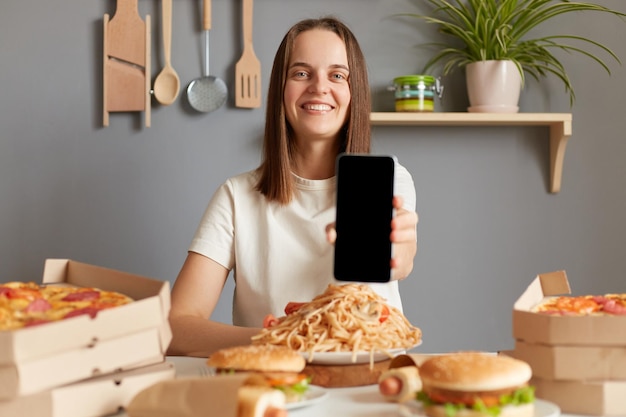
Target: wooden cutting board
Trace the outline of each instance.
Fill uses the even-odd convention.
[[[371,368],[369,363],[344,365],[320,365],[310,364],[305,367],[303,373],[312,378],[311,384],[319,386],[331,388],[360,386],[378,384],[378,379],[382,373],[389,368],[391,360],[383,360],[385,361],[375,362]]]
[[[117,0],[117,5],[115,13],[111,19],[106,13],[103,20],[103,126],[109,126],[109,112],[145,111],[145,124],[148,128],[151,124],[150,107],[150,62],[151,58],[150,41],[151,35],[149,14],[143,21],[138,12],[138,0]]]

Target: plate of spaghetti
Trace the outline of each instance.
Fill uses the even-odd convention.
[[[285,309],[285,316],[265,320],[264,329],[258,334],[252,337],[252,344],[270,344],[287,346],[301,353],[309,363],[324,364],[343,364],[375,362],[391,358],[421,344],[422,333],[420,329],[412,325],[400,310],[387,304],[385,300],[367,285],[350,283],[341,285],[330,284],[324,292],[306,303],[290,303]]]
[[[406,353],[406,349],[399,348],[401,349],[390,349],[386,351],[365,351],[343,352],[315,352],[311,353],[307,352],[299,352],[307,361],[306,363],[322,365],[339,365],[356,364],[372,362],[378,362],[392,358],[397,355]]]

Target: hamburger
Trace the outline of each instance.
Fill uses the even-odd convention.
[[[301,401],[308,390],[310,378],[302,372],[306,364],[305,359],[297,352],[286,346],[269,345],[246,345],[227,348],[217,351],[208,358],[207,365],[214,368],[218,374],[222,373],[247,372],[254,374],[250,380],[252,385],[265,385],[283,392],[288,403]]]
[[[533,373],[528,363],[506,356],[499,356],[476,352],[459,352],[459,353],[440,355],[427,359],[419,368],[419,373],[422,383],[422,389],[417,395],[417,399],[423,404],[425,414],[431,417],[534,417],[534,387],[527,385]]]

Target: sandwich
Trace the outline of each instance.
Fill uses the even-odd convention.
[[[417,395],[417,400],[423,403],[425,415],[433,417],[534,417],[534,388],[528,384],[532,374],[530,366],[525,362],[509,357],[476,352],[460,352],[435,356],[426,360],[419,368],[419,373],[422,383],[422,389]]]
[[[283,392],[288,403],[302,401],[309,387],[310,378],[302,372],[306,364],[305,359],[296,351],[285,346],[269,345],[243,345],[219,350],[210,356],[207,361],[208,366],[215,368],[217,374],[240,372],[247,372],[252,374],[249,380],[251,385],[265,385]]]

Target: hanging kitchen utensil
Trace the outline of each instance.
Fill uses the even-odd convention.
[[[211,112],[222,106],[225,102],[227,97],[227,87],[223,80],[214,76],[211,76],[209,72],[209,34],[211,27],[211,0],[204,0],[203,11],[203,26],[205,38],[205,49],[204,72],[203,77],[193,80],[189,85],[187,89],[188,100],[191,106],[196,110],[202,112]]]
[[[153,89],[154,95],[158,102],[164,105],[170,105],[175,101],[179,93],[180,87],[180,80],[176,72],[171,65],[171,56],[172,0],[162,0],[162,31],[164,50],[165,65],[161,71],[157,76],[155,80]]]
[[[109,126],[109,112],[145,111],[145,126],[150,127],[150,16],[147,15],[144,22],[138,13],[138,0],[118,0],[115,13],[110,20],[108,14],[104,14],[103,37],[103,126]]]
[[[243,0],[243,8],[242,17],[244,48],[242,55],[236,65],[236,74],[235,78],[236,86],[236,106],[246,108],[258,108],[261,104],[261,67],[260,62],[254,53],[253,44],[253,0]]]

